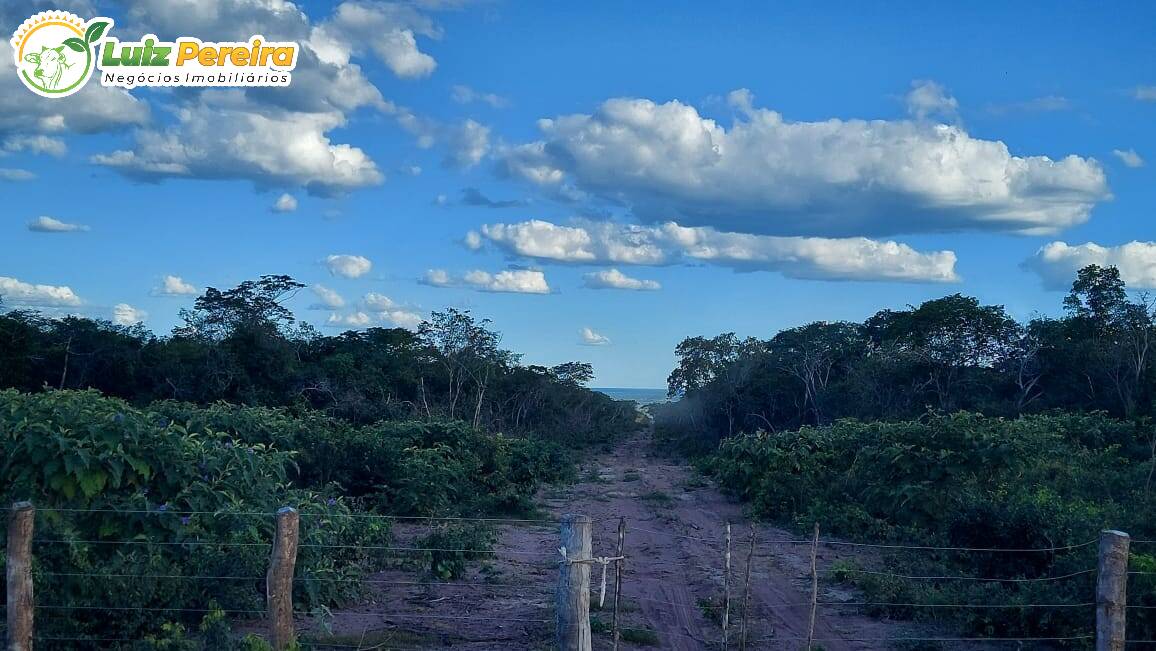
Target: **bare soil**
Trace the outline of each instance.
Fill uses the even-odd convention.
[[[803,649],[808,632],[811,596],[810,545],[787,531],[763,524],[752,524],[741,509],[690,468],[654,455],[645,436],[624,442],[608,453],[594,456],[584,465],[579,482],[542,493],[546,519],[555,520],[567,513],[584,513],[594,519],[594,556],[615,556],[619,518],[625,518],[626,528],[620,616],[623,649],[652,648],[683,650],[723,648],[722,620],[725,600],[725,527],[732,523],[729,649],[739,649],[750,537],[754,531],[755,544],[750,566],[747,649]],[[336,648],[368,650],[406,648],[491,650],[552,648],[554,588],[559,570],[558,533],[556,523],[498,523],[494,552],[486,562],[473,564],[467,575],[458,581],[438,582],[412,568],[399,568],[374,575],[370,599],[332,615],[326,631],[313,619],[299,623],[309,637]],[[818,608],[814,634],[816,648],[839,651],[893,648],[886,640],[917,635],[909,624],[878,621],[856,613],[853,607],[823,605]],[[605,603],[598,609],[601,569],[595,564],[591,577],[595,649],[611,649],[614,568],[609,566]],[[820,602],[855,601],[856,594],[820,583]],[[819,547],[818,563],[821,569],[848,555]],[[422,534],[422,524],[398,526],[402,540]],[[434,582],[439,585],[407,585]]]

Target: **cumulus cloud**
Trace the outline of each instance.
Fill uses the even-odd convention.
[[[443,269],[428,269],[419,282],[423,284],[436,287],[448,287],[453,285],[454,281],[449,272]]]
[[[584,327],[579,330],[580,342],[582,345],[597,346],[608,345],[612,343],[609,338],[595,331],[589,327]]]
[[[584,274],[584,286],[593,289],[615,289],[638,290],[657,290],[661,288],[661,284],[657,281],[632,278],[614,268]]]
[[[298,207],[298,201],[293,195],[286,193],[282,193],[272,206],[272,211],[279,213],[294,212]]]
[[[503,108],[509,105],[509,101],[502,97],[492,93],[486,93],[480,92],[466,85],[454,85],[451,90],[451,97],[455,102],[463,104],[469,104],[477,102],[484,103],[494,108]]]
[[[319,284],[314,284],[310,288],[318,299],[318,303],[311,305],[309,309],[320,310],[333,310],[345,307],[345,299],[336,291]]]
[[[729,129],[677,100],[659,104],[646,99],[619,98],[606,101],[592,114],[576,114],[538,121],[542,139],[500,150],[501,171],[552,192],[573,192],[629,207],[639,219],[650,222],[673,220],[689,226],[710,226],[727,231],[784,235],[864,235],[971,230],[1049,233],[1086,221],[1096,203],[1110,197],[1104,172],[1097,160],[1070,155],[1057,161],[1045,156],[1014,156],[1003,142],[974,138],[960,127],[923,121],[843,120],[792,123],[776,112],[751,106],[749,94],[731,95],[738,114]]]
[[[198,294],[200,290],[192,284],[175,275],[163,275],[161,286],[154,289],[153,294],[161,296],[190,296]]]
[[[312,194],[335,195],[382,183],[384,177],[371,157],[358,147],[335,141],[332,132],[347,125],[353,111],[365,106],[394,117],[403,128],[414,119],[433,126],[383,98],[379,89],[370,82],[355,59],[375,55],[399,77],[414,78],[431,74],[437,63],[418,48],[417,37],[439,38],[441,32],[427,13],[438,8],[437,4],[351,0],[337,5],[331,16],[315,22],[296,4],[283,0],[221,0],[213,2],[138,0],[127,11],[125,23],[134,31],[152,31],[163,36],[190,33],[212,34],[217,38],[246,39],[257,32],[269,39],[293,40],[302,44],[290,87],[266,88],[192,90],[169,96],[176,120],[169,125],[138,129],[133,147],[101,154],[92,159],[134,178],[157,180],[169,178],[237,178],[250,180],[261,189],[303,187]],[[488,128],[468,122],[455,126],[436,125],[437,139],[452,149],[446,159],[460,165],[473,165],[488,149]]]
[[[547,282],[544,272],[536,270],[510,269],[493,273],[482,270],[470,270],[459,278],[442,269],[431,269],[418,281],[422,284],[437,287],[465,287],[485,292],[506,293],[548,294],[551,290]]]
[[[250,180],[259,187],[280,186],[303,187],[312,193],[327,196],[381,183],[383,178],[376,165],[363,150],[350,145],[333,143],[326,133],[345,124],[345,116],[338,111],[314,113],[253,108],[237,90],[206,93],[177,113],[177,123],[161,130],[138,130],[135,148],[92,156],[93,162],[113,168],[131,177],[152,180],[171,177]]]
[[[113,307],[113,322],[118,325],[129,326],[144,321],[149,316],[146,311],[134,307],[126,303],[119,303]]]
[[[348,278],[358,278],[368,273],[372,268],[372,262],[368,259],[362,256],[345,254],[336,254],[327,256],[325,263],[331,274],[342,276]]]
[[[59,157],[64,155],[67,151],[67,145],[61,138],[39,135],[14,135],[4,139],[0,145],[0,149],[7,153],[24,152],[35,154],[46,154]]]
[[[946,89],[939,83],[929,80],[917,80],[912,82],[911,88],[905,97],[905,103],[908,114],[917,119],[921,120],[935,116],[951,119],[957,118],[958,106],[958,101],[948,93]]]
[[[1025,261],[1023,266],[1039,275],[1047,288],[1060,290],[1069,288],[1079,269],[1089,265],[1113,266],[1119,269],[1122,278],[1131,288],[1156,289],[1156,242],[1133,241],[1117,246],[1103,246],[1092,242],[1076,245],[1070,245],[1060,240],[1042,246],[1034,256]]]
[[[1144,159],[1133,149],[1124,150],[1114,149],[1113,154],[1126,166],[1130,168],[1138,168],[1144,166]]]
[[[81,224],[69,223],[47,216],[41,216],[27,224],[27,229],[34,232],[55,233],[82,232],[90,230],[90,227]]]
[[[382,322],[398,327],[415,330],[422,321],[421,315],[411,310],[401,307],[388,297],[378,293],[370,292],[365,295],[363,300],[366,310],[374,314]]]
[[[919,252],[902,243],[861,238],[784,237],[722,232],[706,227],[683,227],[671,221],[654,227],[604,222],[579,221],[569,226],[536,220],[517,223],[484,225],[479,236],[511,255],[555,262],[600,265],[624,264],[657,266],[685,263],[707,263],[744,271],[778,271],[789,277],[805,279],[928,282],[953,282],[958,280],[955,270],[956,255],[950,251]]]
[[[79,306],[82,302],[80,298],[70,287],[28,283],[12,277],[0,276],[0,301],[7,306],[60,307]]]
[[[359,311],[343,315],[335,313],[330,314],[326,322],[326,326],[335,327],[365,328],[369,326],[373,323],[373,318],[366,312]]]
[[[416,35],[434,38],[440,38],[440,31],[431,20],[409,5],[392,3],[351,1],[340,4],[333,17],[318,26],[311,35],[311,44],[330,62],[347,61],[351,55],[370,49],[397,76],[403,78],[418,78],[430,76],[437,67],[436,59],[419,50]]]

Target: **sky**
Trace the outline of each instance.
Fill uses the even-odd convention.
[[[114,89],[92,82],[67,99],[43,99],[22,87],[10,59],[0,66],[0,293],[5,307],[97,317],[167,333],[205,287],[227,288],[264,274],[288,274],[307,285],[289,303],[299,318],[332,335],[352,327],[414,327],[433,310],[455,307],[489,319],[526,363],[592,362],[597,386],[660,387],[675,363],[673,348],[684,337],[729,332],[760,337],[815,320],[854,320],[959,291],[1005,307],[1016,318],[1056,313],[1077,268],[1091,263],[1116,265],[1132,289],[1156,288],[1156,182],[1156,5],[1149,3],[893,3],[867,8],[857,3],[673,3],[563,2],[192,0],[15,0],[0,5],[0,26],[9,35],[32,13],[53,8],[115,19],[112,36],[246,40],[255,33],[302,47],[290,87],[254,89]]]

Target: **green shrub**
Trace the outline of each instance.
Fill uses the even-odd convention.
[[[1147,491],[1147,477],[1153,466],[1150,425],[1113,420],[1102,415],[1053,414],[1004,419],[960,412],[952,415],[930,414],[916,422],[874,423],[847,421],[790,432],[744,435],[725,440],[704,465],[725,491],[748,502],[757,514],[806,529],[818,521],[826,533],[859,541],[947,547],[1021,549],[1066,547],[1095,540],[1103,528],[1123,529],[1138,537],[1151,538],[1156,531],[1156,511]],[[1093,600],[1092,574],[1082,574],[1065,580],[1034,582],[912,581],[886,575],[855,572],[853,567],[838,566],[832,578],[856,584],[871,603],[978,603],[982,604],[1081,603]],[[1095,545],[1053,552],[888,552],[871,569],[918,576],[967,576],[1034,579],[1065,575],[1095,567]],[[881,607],[872,609],[875,614],[949,623],[968,633],[989,636],[1040,636],[1081,634],[1092,620],[1090,610],[1029,608],[973,609]],[[1147,636],[1156,631],[1152,611],[1129,612],[1129,630]],[[1140,589],[1128,591],[1138,601],[1148,599],[1153,586],[1137,583]]]

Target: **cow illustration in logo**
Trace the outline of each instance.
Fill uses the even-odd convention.
[[[47,91],[54,91],[59,89],[63,75],[73,64],[69,63],[64,52],[65,47],[63,44],[54,48],[43,46],[40,52],[31,52],[25,55],[24,60],[36,66],[32,74],[43,86]]]

